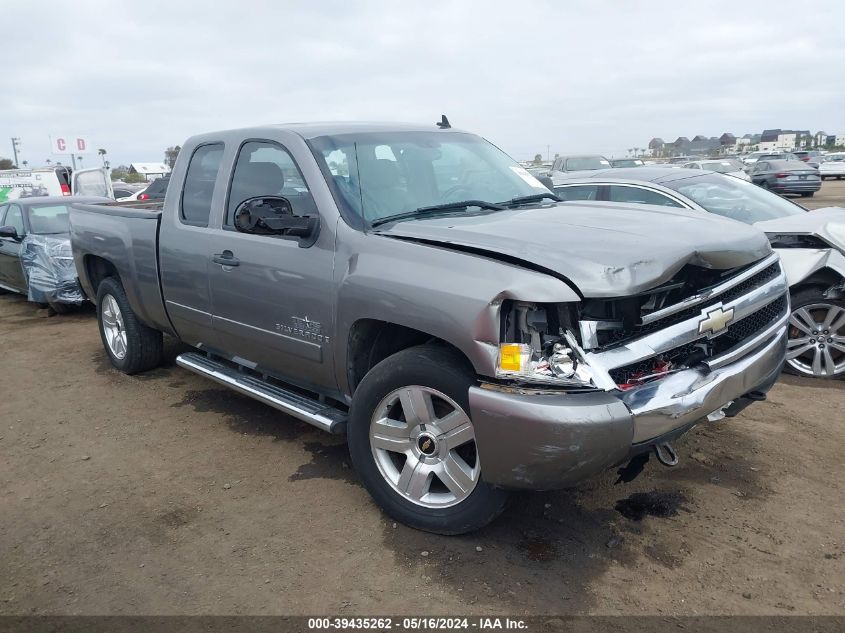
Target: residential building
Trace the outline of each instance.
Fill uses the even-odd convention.
[[[171,168],[163,163],[132,163],[129,168],[129,173],[134,173],[141,174],[148,182],[170,174]]]

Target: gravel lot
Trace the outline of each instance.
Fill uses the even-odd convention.
[[[676,445],[683,460],[671,470],[652,461],[633,483],[616,485],[613,472],[571,491],[517,495],[501,520],[477,534],[450,538],[416,532],[385,519],[359,485],[342,442],[174,366],[178,345],[169,343],[167,364],[149,373],[129,378],[111,369],[102,351],[92,308],[55,318],[15,295],[0,296],[0,385],[0,614],[480,614],[845,614],[845,513],[842,508],[845,477],[845,384],[784,378],[762,404],[749,408],[736,419],[701,425]],[[844,203],[845,181],[828,181],[808,207]]]

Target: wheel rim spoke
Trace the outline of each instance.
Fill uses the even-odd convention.
[[[812,366],[812,370],[815,375],[819,376],[823,375],[822,368],[822,351],[817,346],[814,350],[814,356]]]
[[[442,436],[442,440],[446,443],[449,449],[454,449],[468,442],[474,441],[474,430],[470,422],[467,423]]]
[[[471,423],[468,417],[462,410],[457,409],[436,421],[436,425],[442,435],[446,435],[458,428]]]
[[[430,394],[417,387],[407,387],[400,393],[400,400],[405,417],[409,425],[424,424],[431,423],[434,419],[433,405]]]
[[[830,352],[830,348],[826,346],[823,350],[824,375],[829,376],[834,376],[836,369],[836,364]]]
[[[372,442],[374,447],[397,453],[405,453],[409,451],[412,444],[409,435],[409,431],[406,425],[399,426],[399,422],[391,424],[387,417],[374,423],[375,428],[371,436]]]
[[[438,477],[454,495],[458,497],[466,495],[474,486],[476,482],[473,477],[472,470],[466,462],[454,452],[450,452],[448,456],[444,459],[437,473]]]
[[[430,469],[419,460],[412,456],[409,456],[405,463],[397,485],[400,490],[407,496],[415,500],[419,500],[428,492],[431,481],[431,476]]]
[[[841,320],[845,323],[845,314],[843,314],[843,310],[837,306],[830,306],[822,324],[822,330],[837,331],[841,325],[839,322],[840,320],[838,317],[842,316]]]
[[[845,310],[838,308],[839,311],[838,316],[830,325],[829,330],[833,333],[837,332],[845,326]]]
[[[804,308],[799,308],[793,312],[789,320],[791,324],[807,334],[812,334],[813,331],[817,329],[817,325],[811,314]]]
[[[834,349],[841,352],[845,352],[845,341],[840,341],[834,338],[834,341],[829,343],[829,346]],[[841,336],[837,338],[842,338]]]

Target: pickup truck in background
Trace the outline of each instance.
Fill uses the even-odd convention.
[[[83,289],[96,303],[102,342],[114,367],[129,374],[154,368],[161,360],[163,332],[196,348],[179,356],[176,363],[329,432],[346,433],[353,465],[373,498],[391,517],[417,528],[448,535],[483,527],[502,511],[509,489],[557,489],[654,451],[667,466],[678,462],[670,443],[704,418],[731,416],[765,396],[783,366],[789,305],[786,279],[766,237],[757,229],[717,216],[636,204],[627,209],[558,205],[558,198],[494,145],[467,132],[407,125],[350,123],[271,126],[206,134],[188,139],[180,153],[163,204],[76,204],[70,213],[73,255]]]

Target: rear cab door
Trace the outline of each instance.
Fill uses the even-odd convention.
[[[211,305],[208,282],[213,225],[220,221],[228,178],[220,176],[226,145],[220,138],[208,136],[200,138],[182,150],[189,157],[187,162],[178,162],[165,198],[159,234],[159,258],[161,287],[167,313],[176,332],[181,340],[200,349],[215,351],[220,349],[212,326]]]
[[[104,168],[91,168],[73,171],[71,178],[71,190],[73,195],[78,196],[90,196],[105,197],[114,199],[114,193],[109,172]]]

